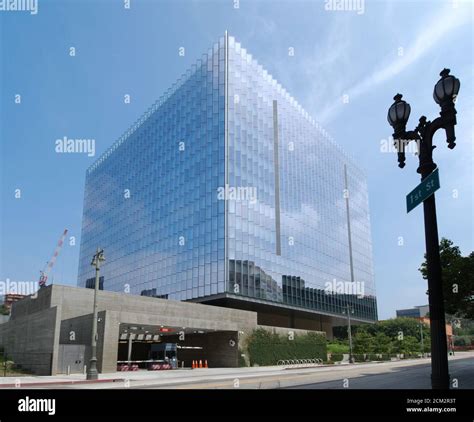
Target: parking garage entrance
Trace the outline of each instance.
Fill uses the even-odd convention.
[[[141,325],[125,323],[121,323],[119,336],[117,370],[153,370],[191,368],[194,362],[201,362],[209,367],[238,367],[238,333],[231,331],[222,331],[183,327],[173,327],[157,325]]]

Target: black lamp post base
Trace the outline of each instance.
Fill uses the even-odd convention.
[[[448,378],[447,378],[443,376],[433,376],[433,374],[432,373],[431,378],[432,389],[441,390],[449,390],[450,388],[450,378],[448,373]]]
[[[88,380],[96,380],[99,378],[98,375],[97,366],[96,364],[97,360],[95,359],[91,359],[90,364],[90,365],[87,371],[86,378]]]

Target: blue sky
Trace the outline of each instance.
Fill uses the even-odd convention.
[[[197,59],[227,30],[233,35],[366,170],[368,177],[376,283],[380,318],[393,317],[396,309],[427,303],[426,284],[417,270],[423,258],[424,234],[422,206],[406,215],[405,195],[419,183],[416,157],[408,156],[406,169],[397,168],[396,154],[383,152],[380,144],[389,140],[391,130],[385,115],[395,93],[401,92],[412,105],[412,115],[409,126],[414,128],[421,113],[434,120],[440,109],[431,97],[440,70],[447,66],[462,81],[458,102],[457,148],[448,151],[442,132],[437,134],[435,157],[440,169],[441,188],[437,195],[439,234],[453,240],[465,254],[473,250],[473,28],[473,3],[469,1],[365,1],[364,13],[325,10],[325,1],[259,1],[241,0],[237,9],[234,0],[194,1],[169,1],[131,0],[130,9],[124,9],[123,0],[38,0],[38,13],[0,11],[1,33],[1,108],[0,113],[1,165],[1,209],[0,280],[34,281],[50,257],[64,228],[77,238],[75,247],[66,243],[53,271],[54,283],[75,284],[79,251],[85,169],[109,146]],[[55,153],[55,140],[66,136],[72,138],[92,138],[96,140],[96,155]],[[125,94],[131,95],[131,104],[123,104]],[[15,198],[15,189],[21,189],[21,199]],[[70,57],[70,47],[76,48],[76,56]],[[15,95],[21,95],[21,104],[15,104]],[[178,55],[180,46],[185,48],[185,56]],[[294,57],[288,54],[290,48],[294,48]]]

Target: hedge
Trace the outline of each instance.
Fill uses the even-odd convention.
[[[334,362],[339,362],[343,360],[343,354],[337,353],[332,353],[331,356],[331,360]]]
[[[276,365],[279,360],[302,359],[309,359],[318,358],[323,360],[327,360],[327,344],[325,336],[315,333],[299,334],[295,334],[292,340],[287,336],[276,334],[264,329],[259,328],[254,330],[250,335],[247,341],[247,349],[251,366],[257,365],[261,366],[270,365]]]
[[[327,349],[328,353],[343,354],[348,354],[349,352],[349,345],[345,343],[336,341],[328,341],[327,345]]]

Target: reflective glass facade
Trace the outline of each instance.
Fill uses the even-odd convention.
[[[375,320],[377,316],[373,270],[367,188],[364,175],[324,131],[233,37],[223,37],[196,65],[87,171],[78,284],[82,285],[94,274],[89,262],[97,246],[104,247],[107,259],[103,271],[105,289],[183,300],[204,298],[219,294],[244,300],[257,300],[329,314],[340,314],[347,303],[352,306],[356,319]],[[352,281],[363,285],[363,297],[348,293],[328,294],[327,283]],[[351,278],[350,253],[352,248],[353,274]]]
[[[224,202],[218,201],[216,193],[218,186],[224,185],[224,151],[225,83],[224,38],[214,46],[157,103],[95,163],[87,170],[78,282],[81,286],[95,273],[89,262],[98,245],[105,249],[106,260],[103,267],[104,289],[139,294],[147,294],[179,300],[184,300],[225,291],[224,262]]]

